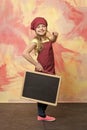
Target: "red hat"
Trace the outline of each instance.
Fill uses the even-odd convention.
[[[48,24],[47,23],[46,19],[45,19],[42,17],[36,17],[31,23],[31,29],[33,30],[37,29],[36,28],[39,24],[43,24],[47,27]]]

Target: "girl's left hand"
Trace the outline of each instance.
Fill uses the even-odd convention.
[[[58,33],[57,32],[53,32],[52,34],[57,37],[58,35]]]

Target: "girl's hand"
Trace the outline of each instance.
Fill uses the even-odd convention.
[[[48,30],[46,36],[53,42],[55,42],[57,40],[58,34],[57,32],[52,32],[52,35]]]
[[[39,63],[38,62],[35,66],[35,69],[38,71],[42,71],[40,72],[44,71],[44,70],[41,64]]]
[[[58,35],[58,33],[57,32],[53,32],[52,34],[57,37]]]
[[[51,40],[52,42],[56,42],[58,35],[58,33],[57,32],[53,32],[52,35],[52,39]]]

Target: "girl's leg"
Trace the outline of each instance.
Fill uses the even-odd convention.
[[[42,121],[55,121],[57,119],[53,118],[55,117],[47,116],[45,112],[47,107],[47,105],[45,104],[39,103],[37,104],[38,108],[38,115],[37,120]]]
[[[45,112],[48,105],[40,103],[37,104],[38,110],[38,115],[42,117],[46,117],[46,113]]]

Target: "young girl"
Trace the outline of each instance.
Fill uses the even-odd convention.
[[[25,58],[26,59],[35,66],[35,71],[39,71],[39,72],[51,74],[55,74],[54,59],[53,51],[52,47],[52,43],[54,43],[56,41],[58,34],[57,32],[53,32],[50,36],[50,37],[47,36],[48,34],[47,28],[48,24],[46,20],[42,17],[37,17],[32,21],[31,25],[31,29],[35,31],[36,35],[32,41],[32,44],[24,50],[23,55]],[[47,106],[46,104],[38,103],[37,102],[38,109],[38,113],[37,120],[52,121],[56,120],[54,119],[56,118],[46,115],[45,111],[46,111]],[[37,60],[36,62],[30,54],[31,52],[32,51],[35,50],[35,54],[37,54]]]

